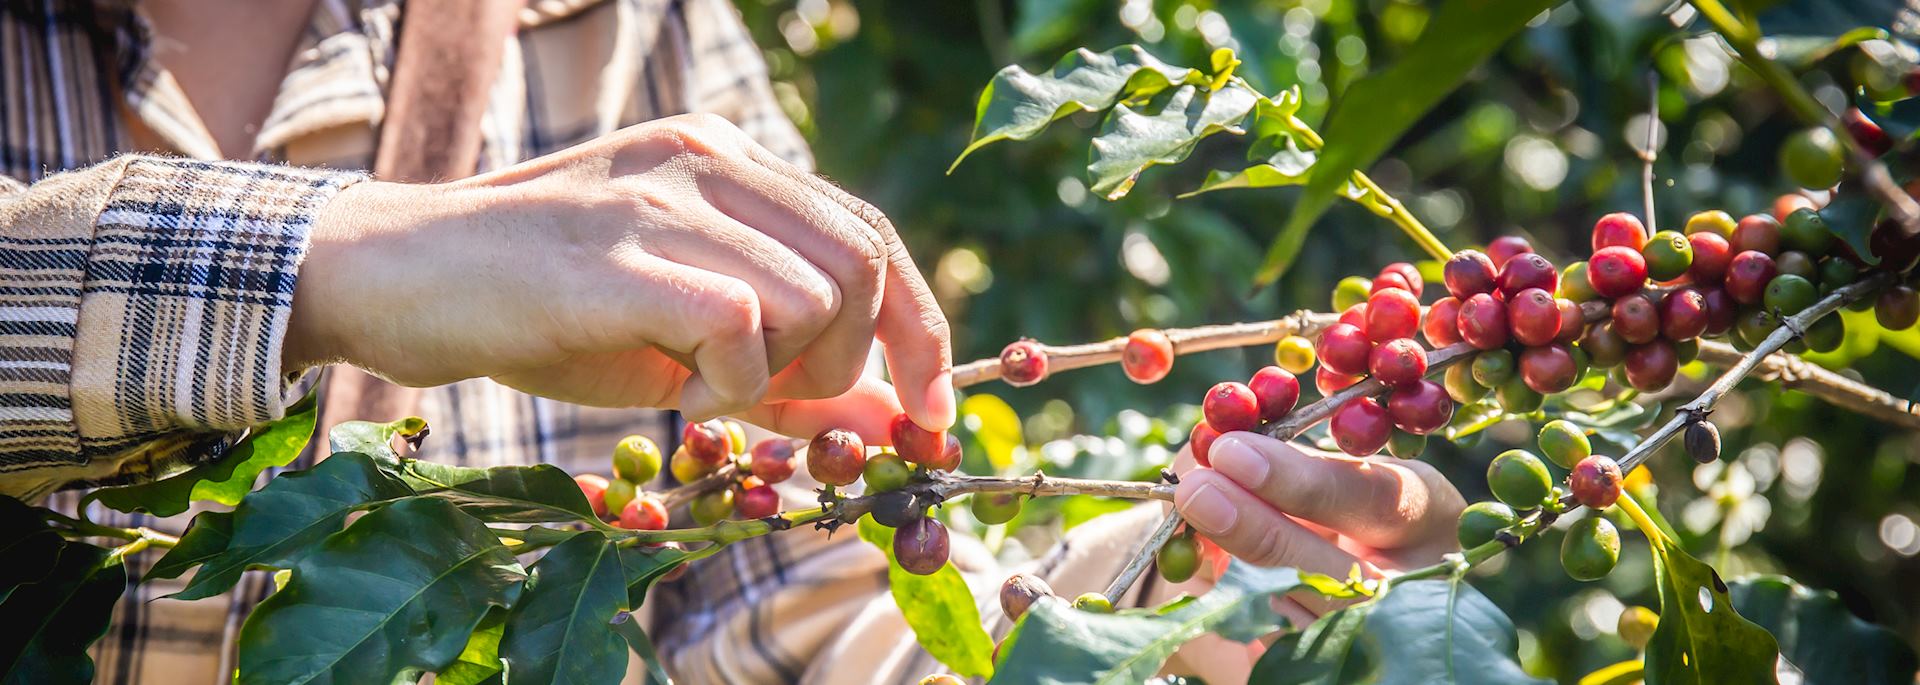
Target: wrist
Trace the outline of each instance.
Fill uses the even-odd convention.
[[[348,333],[358,327],[349,319],[355,310],[370,305],[369,290],[378,286],[371,282],[381,266],[370,262],[367,247],[375,237],[407,224],[404,198],[413,189],[403,184],[369,181],[353,185],[337,194],[316,216],[310,236],[308,250],[298,272],[286,335],[282,343],[282,371],[292,374],[315,366],[345,361],[353,357]]]

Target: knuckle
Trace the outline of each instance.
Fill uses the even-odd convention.
[[[1263,566],[1284,566],[1297,555],[1297,542],[1293,536],[1274,530],[1256,530],[1248,533],[1251,537],[1247,554],[1242,556],[1251,562]]]

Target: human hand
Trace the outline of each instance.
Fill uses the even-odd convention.
[[[459,182],[423,185],[369,182],[346,189],[321,213],[297,286],[283,356],[289,370],[336,361],[350,362],[401,384],[424,386],[483,376],[533,394],[589,405],[678,408],[697,420],[730,413],[778,431],[801,435],[837,423],[871,436],[886,436],[885,421],[903,408],[923,427],[943,430],[955,420],[947,321],[888,220],[871,206],[768,152],[718,116],[688,115],[634,126],[579,146]],[[862,377],[867,355],[877,336],[898,391]]]

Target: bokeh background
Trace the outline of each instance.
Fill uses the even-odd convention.
[[[1034,140],[990,146],[946,173],[969,137],[979,89],[1005,64],[1041,70],[1071,48],[1139,43],[1172,64],[1204,65],[1211,49],[1232,46],[1245,61],[1238,73],[1269,94],[1297,84],[1305,95],[1304,119],[1316,123],[1352,80],[1394,59],[1426,26],[1429,4],[1411,0],[967,0],[853,3],[846,0],[737,0],[771,67],[782,103],[813,142],[821,170],[892,216],[953,321],[959,361],[990,357],[1019,336],[1063,344],[1109,338],[1135,330],[1276,317],[1300,308],[1326,309],[1336,280],[1423,255],[1389,223],[1344,204],[1319,221],[1304,252],[1278,285],[1249,295],[1247,287],[1266,244],[1284,222],[1297,189],[1227,191],[1176,201],[1211,169],[1243,165],[1244,141],[1216,135],[1185,164],[1149,170],[1129,198],[1111,204],[1086,191],[1087,141],[1099,119],[1071,117]],[[1609,211],[1641,211],[1639,146],[1648,134],[1648,71],[1658,72],[1658,224],[1676,228],[1694,211],[1719,208],[1737,215],[1762,211],[1791,186],[1775,169],[1776,146],[1797,125],[1773,96],[1683,9],[1664,0],[1573,1],[1543,15],[1408,133],[1370,173],[1453,248],[1475,245],[1501,234],[1522,234],[1561,264],[1585,254],[1592,220]],[[1811,586],[1836,590],[1854,612],[1920,643],[1920,476],[1916,438],[1795,394],[1750,381],[1713,418],[1724,430],[1729,460],[1698,467],[1672,446],[1653,463],[1662,509],[1697,555],[1726,573],[1785,572]],[[1196,414],[1191,404],[1216,380],[1243,378],[1271,358],[1269,348],[1182,356],[1168,380],[1135,386],[1115,367],[1068,372],[1028,389],[983,385],[969,402],[974,445],[986,445],[996,465],[1111,476],[1150,475],[1177,449]],[[1629,543],[1622,567],[1600,583],[1575,583],[1559,570],[1552,539],[1491,563],[1475,584],[1515,618],[1529,670],[1567,681],[1632,654],[1612,631],[1622,604],[1654,604],[1645,545]],[[1851,371],[1903,397],[1920,384],[1920,337],[1856,331],[1849,341]],[[1484,466],[1498,451],[1530,442],[1531,427],[1509,421],[1472,446],[1434,446],[1428,454],[1471,499],[1485,498]],[[1813,40],[1852,28],[1861,18],[1811,2],[1812,11],[1779,10],[1764,19],[1769,30]],[[1044,543],[1045,533],[1108,509],[1098,502],[1069,502],[1025,517],[1030,526],[1003,554]],[[1846,104],[1844,60],[1804,76],[1809,89],[1832,108]]]

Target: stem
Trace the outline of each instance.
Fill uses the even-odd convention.
[[[1128,564],[1109,585],[1104,593],[1110,603],[1118,604],[1122,595],[1138,580],[1160,549],[1174,533],[1181,521],[1178,512],[1170,509],[1161,522],[1142,544]]]
[[[73,518],[49,510],[43,513],[45,520],[67,527],[69,531],[62,531],[63,535],[82,537],[108,537],[132,541],[140,546],[125,553],[129,554],[153,546],[170,549],[179,543],[179,539],[174,536],[162,533],[147,527],[127,528],[108,526]]]
[[[1754,377],[1777,383],[1788,389],[1804,392],[1829,403],[1901,428],[1920,430],[1920,415],[1908,401],[1867,384],[1821,367],[1792,354],[1777,353],[1768,356],[1749,374]],[[1721,367],[1733,366],[1744,355],[1726,343],[1701,341],[1699,360]]]
[[[1272,320],[1162,330],[1173,344],[1176,355],[1273,343],[1291,335],[1313,336],[1337,322],[1338,315],[1317,313],[1303,310],[1288,316]],[[1118,363],[1127,342],[1126,336],[1098,342],[1061,346],[1040,345],[1046,357],[1049,375],[1061,371]],[[999,358],[987,358],[956,366],[952,371],[955,387],[965,387],[999,379],[1001,372]]]
[[[1657,132],[1659,124],[1658,107],[1658,71],[1650,70],[1647,76],[1649,91],[1649,109],[1647,121],[1647,135],[1645,148],[1638,151],[1643,162],[1642,184],[1645,220],[1649,234],[1657,232],[1657,220],[1655,216],[1654,183],[1655,178],[1654,165],[1657,158]]]
[[[1623,496],[1616,501],[1616,505],[1641,528],[1643,532],[1651,542],[1664,547],[1665,539],[1659,528],[1633,498]]]
[[[1408,211],[1400,201],[1384,191],[1363,172],[1356,170],[1351,173],[1351,181],[1357,187],[1378,198],[1378,202],[1356,202],[1363,207],[1395,224],[1434,259],[1445,261],[1454,253],[1432,233],[1428,228]],[[1321,149],[1324,145],[1324,138],[1299,118],[1288,116],[1286,126],[1309,151]]]

